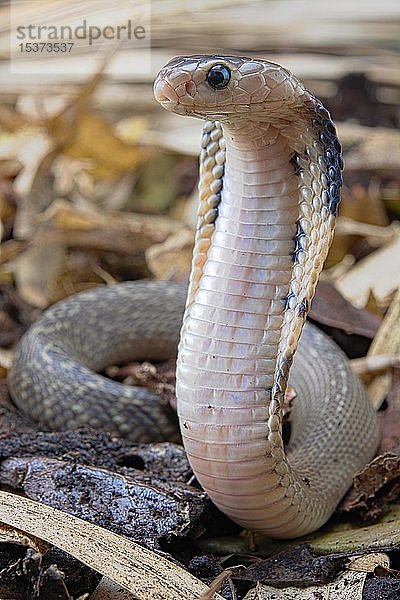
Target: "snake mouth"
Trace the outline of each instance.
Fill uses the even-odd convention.
[[[166,109],[172,112],[179,113],[177,114],[185,115],[186,113],[184,106],[180,103],[180,99],[174,88],[164,79],[156,79],[154,86],[154,96],[157,101]]]
[[[158,79],[154,82],[154,95],[156,100],[162,104],[168,102],[174,103],[178,103],[179,98],[173,87],[164,79]]]

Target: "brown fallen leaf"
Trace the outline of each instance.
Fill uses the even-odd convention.
[[[26,498],[0,491],[0,521],[27,532],[57,546],[144,600],[176,600],[177,596],[183,600],[197,600],[199,595],[207,590],[207,586],[183,569],[151,551],[123,537],[75,517]],[[222,596],[215,594],[215,600],[222,600]]]
[[[8,191],[12,192],[11,186],[11,182],[6,180],[1,171],[1,166],[0,169],[0,242],[9,238],[12,233],[12,228],[16,210],[15,202],[6,196]]]
[[[43,309],[47,307],[55,295],[55,282],[62,271],[66,248],[59,244],[50,244],[43,246],[39,245],[31,245],[27,250],[19,255],[13,262],[13,272],[19,295],[26,302],[35,307]]]
[[[90,592],[95,586],[99,579],[99,574],[87,567],[69,555],[58,550],[36,537],[22,532],[7,525],[0,524],[1,561],[0,574],[0,598],[28,598],[32,600],[39,600],[44,597],[48,600],[72,600],[79,590]]]
[[[363,596],[363,590],[367,574],[356,572],[344,572],[334,582],[323,585],[313,586],[302,590],[297,587],[288,587],[279,591],[274,587],[258,583],[256,587],[245,595],[244,600],[275,600],[279,597],[279,600],[314,600],[318,598],[318,600],[362,600]]]
[[[381,234],[388,224],[388,217],[380,194],[371,184],[367,185],[361,182],[359,178],[355,178],[348,174],[346,157],[347,153],[345,147],[344,152],[344,158],[346,162],[346,169],[344,172],[345,183],[342,194],[339,217],[337,221],[333,242],[329,251],[326,263],[325,268],[331,267],[342,261],[346,256],[353,253],[357,243],[365,233],[365,227],[369,225],[378,229]],[[353,223],[353,227],[346,226],[349,222]]]
[[[352,487],[340,504],[337,510],[337,514],[345,514],[350,513],[365,521],[374,522],[384,513],[387,507],[388,503],[396,499],[400,493],[400,456],[392,453],[387,453],[378,456],[372,461],[360,472],[354,476]]]
[[[400,318],[400,285],[385,316],[366,356],[371,357],[384,355],[395,356],[400,356],[400,330],[399,326]],[[392,384],[392,372],[386,372],[383,374],[377,375],[368,386],[368,393],[374,407],[378,409],[387,396],[391,388],[392,390],[392,410],[399,410],[399,402],[400,386]]]
[[[234,579],[247,581],[258,582],[280,588],[295,586],[300,588],[320,584],[324,584],[333,581],[339,572],[343,570],[348,560],[345,556],[316,556],[308,545],[303,544],[292,549],[279,553],[268,559],[257,562],[234,574]]]
[[[147,263],[150,270],[156,278],[161,280],[186,281],[188,277],[192,260],[194,238],[194,234],[192,230],[187,228],[183,228],[175,233],[173,233],[162,243],[151,246],[147,249],[145,254]]]
[[[134,197],[128,201],[127,206],[135,210],[152,214],[158,214],[169,213],[176,217],[181,218],[180,205],[184,205],[186,198],[197,182],[198,168],[197,162],[191,159],[189,165],[185,167],[187,159],[178,154],[158,151],[141,168],[135,189]],[[189,179],[188,184],[184,179]]]
[[[372,553],[368,554],[364,554],[357,556],[352,556],[348,565],[347,566],[348,569],[362,572],[373,573],[377,567],[389,568],[390,564],[390,559],[386,553]]]
[[[361,308],[366,306],[371,291],[373,291],[375,297],[379,303],[385,304],[390,296],[400,287],[400,270],[398,267],[398,258],[400,254],[400,231],[394,240],[390,243],[383,246],[365,258],[356,263],[348,272],[334,283],[341,294],[357,307]]]
[[[379,413],[380,419],[380,423],[382,434],[381,443],[379,449],[379,453],[393,452],[400,456],[400,376],[400,367],[398,366],[391,370],[391,383],[387,398],[387,409]]]
[[[374,406],[378,408],[385,397],[387,402],[387,409],[378,413],[382,437],[376,458],[354,477],[352,486],[339,506],[338,513],[350,512],[365,520],[376,521],[387,509],[388,503],[396,499],[400,493],[400,433],[399,429],[400,417],[400,369],[398,364],[400,355],[400,347],[396,363],[392,368],[377,374],[367,388]],[[383,356],[375,353],[385,351],[390,352],[395,344],[398,337],[398,301],[400,297],[398,293],[381,326],[368,354],[367,359],[379,358],[381,365]]]
[[[377,524],[366,526],[361,526],[353,522],[349,523],[339,523],[333,519],[321,529],[300,539],[284,541],[280,540],[274,540],[258,534],[253,534],[250,542],[247,535],[235,535],[213,538],[200,538],[197,542],[203,552],[224,555],[236,554],[245,555],[253,554],[271,557],[282,551],[287,550],[301,543],[309,544],[314,552],[318,555],[339,554],[351,554],[369,551],[397,551],[400,544],[400,510],[399,505],[391,504],[384,515]]]
[[[222,589],[225,584],[226,587],[226,582],[231,582],[232,573],[236,570],[233,568],[225,569],[214,578],[209,584],[209,590],[200,595],[198,600],[213,600],[215,592],[223,591]]]
[[[321,279],[318,283],[315,296],[312,303],[309,315],[311,319],[319,323],[340,329],[344,331],[348,334],[355,334],[367,337],[373,338],[377,332],[380,322],[379,318],[366,310],[354,307],[349,301],[344,298],[331,282]]]
[[[57,200],[49,209],[43,217],[42,222],[48,224],[49,230],[43,234],[42,243],[54,241],[72,246],[87,247],[92,249],[112,251],[133,255],[143,253],[151,245],[164,242],[171,234],[177,232],[182,228],[182,224],[176,220],[165,216],[149,215],[135,213],[112,211],[103,211],[92,208],[84,210],[74,207],[63,201]]]
[[[16,111],[5,105],[0,105],[0,128],[8,132],[14,132],[20,130],[27,125],[27,120],[21,115]]]
[[[6,265],[6,263],[11,262],[15,258],[23,251],[27,248],[28,243],[25,241],[10,239],[0,245],[0,265]],[[0,281],[2,278],[8,265],[3,267],[0,271]],[[4,281],[1,282],[4,283]]]
[[[351,360],[351,367],[356,373],[366,381],[371,380],[371,376],[384,373],[384,372],[396,367],[400,367],[400,356],[392,355],[376,355],[372,356],[367,356]]]
[[[338,132],[346,151],[346,171],[352,171],[373,172],[381,174],[397,174],[400,166],[400,132],[396,129],[392,129],[384,127],[367,127],[359,125],[340,123],[338,126]]]
[[[132,279],[149,274],[145,262],[145,252],[148,247],[163,242],[171,233],[179,231],[182,227],[179,221],[163,216],[99,210],[93,208],[84,210],[75,208],[65,201],[59,200],[53,203],[41,218],[40,224],[32,235],[29,247],[15,258],[12,264],[19,294],[25,301],[42,308],[66,296],[103,282],[109,283],[127,273]],[[78,255],[70,251],[75,249],[82,253]],[[110,271],[105,269],[109,265]]]
[[[399,229],[397,224],[383,226],[371,224],[370,223],[357,221],[353,219],[342,216],[338,218],[335,230],[336,235],[356,235],[371,238],[376,246],[380,246],[390,242],[396,239],[396,235]]]
[[[32,536],[27,535],[4,524],[0,523],[0,544],[13,544],[22,546],[26,548],[30,548],[36,552],[42,551],[43,552],[47,550],[48,547],[49,546],[42,541]]]
[[[315,551],[319,554],[344,553],[359,553],[362,551],[386,551],[398,549],[400,542],[400,528],[399,507],[395,505],[389,505],[383,517],[375,524],[365,526],[361,526],[353,522],[337,524],[333,523],[312,535],[307,540]]]
[[[47,208],[54,198],[53,183],[51,168],[57,154],[52,141],[41,129],[37,128],[31,131],[28,139],[21,148],[17,157],[23,166],[15,179],[13,188],[17,198],[17,210],[14,223],[14,238],[23,240],[28,238],[35,230],[37,217]]]
[[[102,117],[84,109],[71,119],[67,118],[64,124],[65,132],[61,126],[56,135],[62,136],[71,133],[71,126],[74,133],[63,145],[63,154],[82,160],[88,159],[87,170],[97,179],[114,179],[128,172],[134,172],[147,161],[154,152],[150,147],[138,146],[124,143],[114,132],[112,126]]]

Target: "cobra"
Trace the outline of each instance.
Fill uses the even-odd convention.
[[[327,520],[350,485],[353,476],[375,453],[379,438],[376,417],[361,384],[348,365],[346,357],[332,341],[305,320],[332,237],[340,197],[342,152],[328,111],[287,69],[270,62],[233,56],[209,56],[176,57],[159,72],[154,87],[156,100],[169,111],[206,120],[201,144],[198,223],[188,292],[176,283],[132,282],[77,295],[53,307],[33,326],[20,343],[10,375],[10,387],[15,403],[37,420],[55,429],[89,424],[139,441],[168,438],[172,427],[154,392],[109,381],[93,372],[122,359],[163,359],[175,355],[184,310],[177,360],[177,407],[184,446],[196,477],[218,507],[240,525],[274,537],[293,538],[314,531]],[[291,436],[286,446],[282,438],[282,410],[288,382],[297,390],[291,416]]]

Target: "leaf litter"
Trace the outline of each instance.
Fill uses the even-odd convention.
[[[399,271],[398,267],[400,197],[398,124],[390,97],[399,92],[399,83],[377,82],[375,76],[331,78],[339,95],[329,93],[328,82],[311,73],[308,80],[339,120],[338,128],[345,152],[345,184],[337,232],[309,317],[331,335],[352,359],[353,367],[363,378],[382,424],[380,454],[360,473],[329,524],[305,540],[277,542],[244,533],[210,505],[192,477],[184,452],[178,444],[139,446],[93,431],[45,433],[15,410],[6,398],[4,380],[0,390],[0,482],[15,493],[0,497],[1,519],[11,525],[0,539],[4,553],[0,593],[24,594],[28,598],[113,598],[152,597],[155,589],[164,598],[212,597],[209,584],[226,598],[346,598],[396,597],[400,592],[398,553],[400,542],[399,400],[400,394]],[[58,300],[89,287],[145,277],[185,281],[190,267],[193,240],[199,124],[184,124],[148,105],[134,85],[128,109],[97,110],[106,80],[101,69],[76,92],[50,95],[41,105],[28,94],[19,93],[14,103],[0,108],[0,326],[0,377],[5,377],[14,343],[43,309]],[[174,406],[174,365],[142,364],[110,365],[108,375],[135,385],[147,385],[164,395],[164,401]],[[118,545],[124,548],[132,573],[142,563],[146,568],[130,579]],[[286,403],[290,420],[290,404],[296,401],[296,391],[292,389]],[[135,110],[134,92],[142,99],[142,110]],[[76,549],[77,532],[87,541]],[[360,553],[367,566],[355,569]],[[91,522],[89,538],[81,517]],[[180,582],[179,592],[166,591],[176,582]],[[137,551],[136,541],[146,548],[146,556]],[[180,567],[191,570],[186,581]],[[114,533],[108,538],[99,525]],[[156,16],[163,13],[157,2]]]

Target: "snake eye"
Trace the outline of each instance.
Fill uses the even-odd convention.
[[[228,67],[222,64],[217,64],[210,68],[207,74],[207,81],[210,86],[215,89],[221,89],[225,88],[228,84],[230,80],[231,76],[231,72]]]

